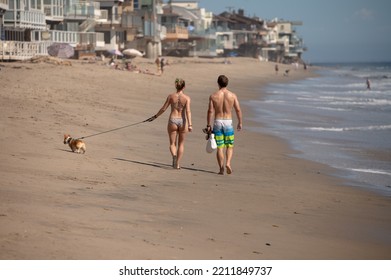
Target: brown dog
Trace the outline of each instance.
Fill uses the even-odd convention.
[[[64,144],[68,144],[72,151],[75,152],[80,153],[82,150],[83,154],[86,152],[86,146],[84,142],[82,140],[78,139],[74,139],[67,134],[65,134],[64,137]]]

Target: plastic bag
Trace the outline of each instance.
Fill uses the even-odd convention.
[[[207,139],[206,150],[207,153],[211,153],[215,150],[217,149],[217,144],[213,133],[212,132],[209,136],[208,141]]]

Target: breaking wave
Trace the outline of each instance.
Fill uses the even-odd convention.
[[[306,128],[307,130],[316,131],[336,132],[353,131],[372,131],[387,130],[391,130],[391,125],[378,125],[374,126],[370,126],[354,127],[345,127],[341,128],[335,127],[312,127]]]

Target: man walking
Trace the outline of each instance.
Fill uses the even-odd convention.
[[[242,113],[238,99],[235,93],[232,92],[227,89],[229,79],[224,75],[220,75],[217,81],[219,88],[219,90],[210,95],[207,117],[207,130],[214,133],[217,144],[217,159],[220,170],[218,174],[223,175],[224,173],[224,163],[228,174],[232,174],[231,162],[233,154],[234,140],[234,130],[232,120],[232,109],[234,109],[238,120],[237,129],[239,132],[242,128]],[[214,120],[213,131],[211,127],[212,120]]]

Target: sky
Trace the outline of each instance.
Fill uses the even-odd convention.
[[[329,62],[391,62],[391,0],[386,0],[199,0],[199,7],[217,14],[233,9],[243,9],[246,16],[257,16],[268,21],[276,18],[291,21],[303,21],[303,26],[296,26],[296,31],[303,40],[308,50],[303,54],[303,59],[310,63]]]

